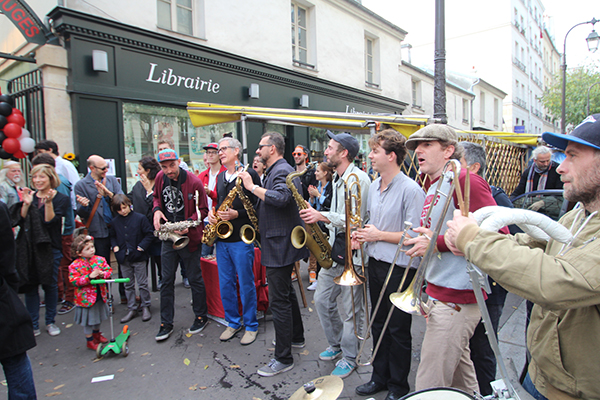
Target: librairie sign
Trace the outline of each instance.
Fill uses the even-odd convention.
[[[10,19],[23,35],[28,42],[44,45],[49,42],[48,37],[52,36],[37,16],[24,0],[0,0],[0,11],[9,19]]]
[[[206,80],[196,76],[195,77],[176,74],[173,68],[167,68],[163,69],[156,64],[151,62],[148,75],[146,82],[169,86],[179,87],[199,91],[204,91],[210,93],[218,93],[220,89],[220,84],[210,79]]]

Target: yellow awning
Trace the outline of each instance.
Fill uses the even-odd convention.
[[[362,131],[369,132],[372,128],[377,129],[381,123],[388,124],[407,137],[427,124],[428,117],[411,117],[396,115],[362,114],[356,114],[337,112],[269,108],[257,107],[246,107],[204,103],[189,102],[187,109],[193,125],[197,127],[229,122],[236,122],[244,119],[249,121],[276,122],[315,127],[339,131]]]
[[[369,132],[373,129],[377,130],[381,124],[387,124],[407,138],[419,129],[426,125],[429,120],[429,116],[409,116],[382,114],[357,114],[338,112],[255,107],[237,106],[207,103],[189,102],[187,108],[192,124],[196,127],[232,122],[238,122],[243,120],[258,122],[266,122],[290,124],[315,127],[337,131]],[[489,131],[465,131],[457,130],[459,134],[464,133],[494,137],[515,143],[536,146],[539,135],[529,134],[518,134],[509,132]]]

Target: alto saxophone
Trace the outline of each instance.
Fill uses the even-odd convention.
[[[160,241],[173,241],[173,249],[179,250],[185,247],[189,242],[189,238],[186,236],[182,236],[174,232],[196,227],[202,223],[201,216],[199,209],[199,193],[197,190],[194,195],[197,215],[198,220],[188,220],[176,222],[166,222],[160,226],[159,230],[154,230],[154,234]]]
[[[313,235],[308,235],[306,230],[300,225],[296,226],[293,230],[291,236],[291,241],[293,246],[298,249],[306,246],[316,258],[321,267],[328,269],[332,266],[331,251],[331,247],[327,238],[320,228],[317,223],[307,224],[311,229]],[[299,193],[292,181],[295,178],[303,175],[311,168],[315,168],[316,163],[314,162],[309,164],[305,170],[301,172],[291,172],[286,178],[286,184],[290,189],[299,209],[302,210],[307,208],[304,198]]]
[[[225,211],[230,208],[234,200],[238,193],[237,187],[234,187],[229,193],[214,215],[217,220],[215,224],[207,224],[203,232],[202,243],[212,247],[216,238],[225,239],[232,235],[233,229],[233,225],[228,221],[222,220],[219,216],[218,211]]]

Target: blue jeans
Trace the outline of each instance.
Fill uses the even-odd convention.
[[[52,283],[42,285],[44,292],[46,310],[45,317],[45,325],[55,324],[55,317],[57,313],[58,289],[58,270],[62,257],[62,253],[61,249],[52,248],[54,257],[53,264]],[[35,289],[25,293],[25,305],[32,319],[34,329],[39,329],[39,314],[40,298],[38,290],[38,285]]]
[[[177,266],[180,258],[186,266],[187,275],[191,288],[193,303],[192,307],[195,317],[207,317],[206,291],[200,267],[200,246],[193,252],[189,251],[189,245],[179,250],[173,249],[171,241],[162,242],[161,256],[162,270],[162,284],[160,290],[161,323],[172,326],[174,314],[174,284]]]
[[[25,352],[18,355],[2,359],[0,362],[2,364],[8,387],[8,400],[34,400],[37,398],[30,361],[26,352]]]
[[[243,324],[247,331],[258,331],[258,323],[256,314],[257,300],[255,283],[253,271],[254,253],[254,246],[241,241],[237,242],[227,242],[217,241],[215,245],[216,249],[221,297],[225,313],[225,318],[231,328],[238,329]],[[239,280],[240,295],[243,308],[243,322],[239,313],[236,285]]]
[[[522,385],[525,390],[536,400],[549,400],[539,392],[535,387],[528,373],[527,374]]]

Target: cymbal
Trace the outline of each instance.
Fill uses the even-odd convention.
[[[317,378],[305,384],[294,393],[288,400],[336,400],[343,390],[343,381],[340,377],[331,375],[321,377]]]

